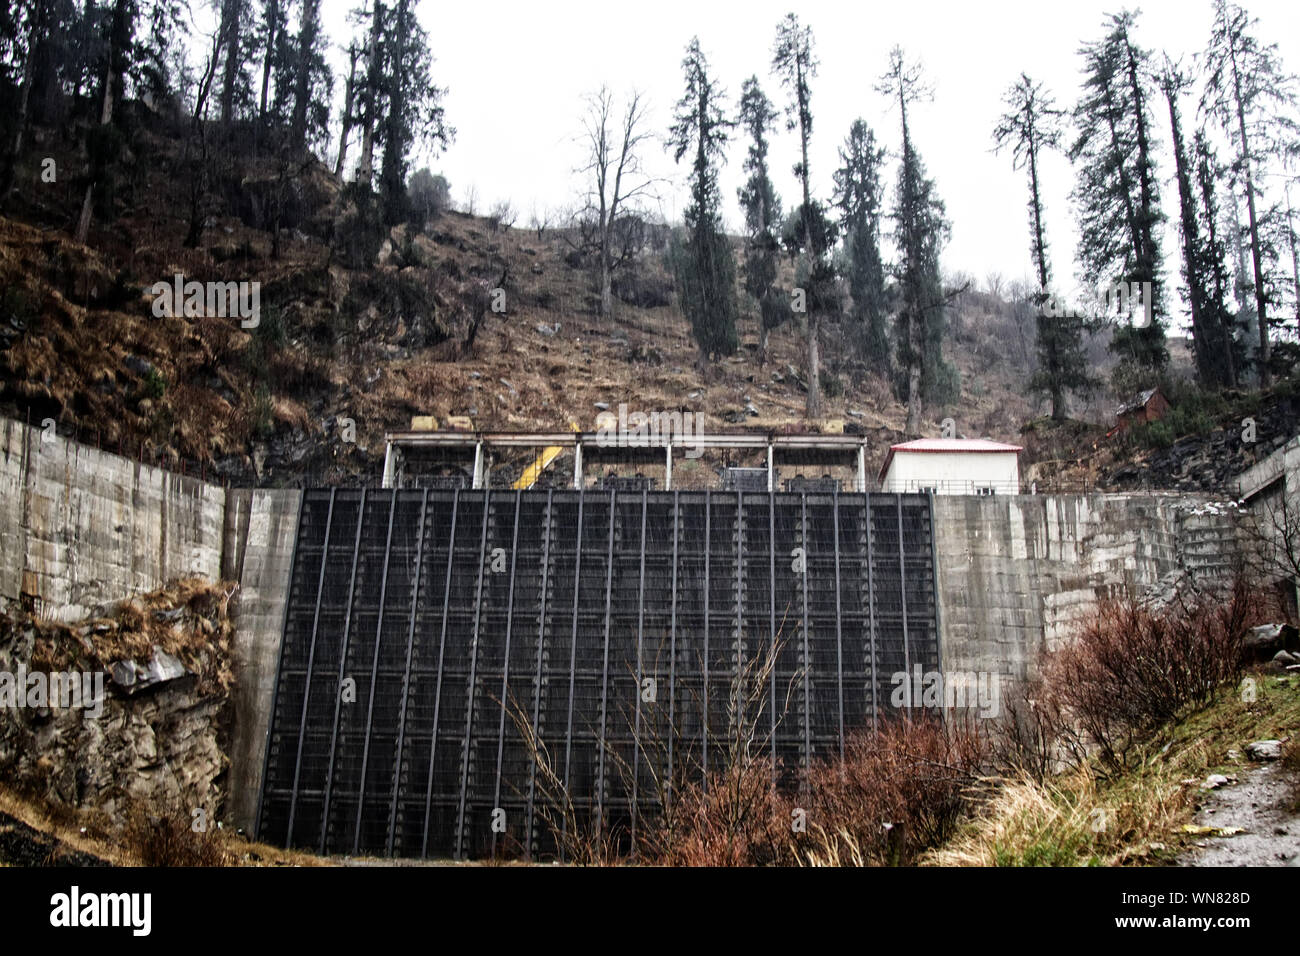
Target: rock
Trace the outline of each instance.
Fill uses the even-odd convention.
[[[134,661],[119,661],[110,665],[110,675],[113,681],[129,696],[151,687],[169,682],[188,675],[190,673],[178,659],[154,645],[152,658],[145,664]]]
[[[846,411],[848,415],[853,418],[860,418],[864,417],[864,413],[856,409],[850,408]]]
[[[1260,740],[1247,745],[1246,749],[1251,759],[1258,761],[1270,761],[1280,759],[1282,755],[1281,740]]]
[[[557,321],[553,327],[548,326],[544,323],[540,323],[535,326],[535,330],[543,335],[550,336],[557,334],[561,327],[561,323]]]
[[[500,377],[499,382],[503,385],[508,388],[512,395],[517,395],[518,393],[514,385],[508,380]]]
[[[608,403],[604,402],[593,402],[595,408],[600,411],[608,411],[610,407]]]
[[[124,364],[129,370],[142,377],[147,377],[155,372],[155,366],[146,360],[133,354],[128,354],[124,359]]]
[[[1211,774],[1206,779],[1202,785],[1206,789],[1217,789],[1229,783],[1229,778],[1221,774]]]
[[[1272,661],[1283,665],[1289,665],[1300,664],[1300,657],[1285,650],[1280,650],[1273,656]]]
[[[1275,651],[1297,646],[1297,629],[1290,625],[1279,623],[1258,626],[1250,629],[1245,636],[1243,643],[1245,649],[1249,652],[1253,652],[1260,657],[1268,657]]]

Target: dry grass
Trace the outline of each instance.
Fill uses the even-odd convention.
[[[148,661],[155,646],[178,659],[198,677],[198,692],[205,694],[225,694],[234,683],[230,645],[234,630],[228,607],[236,585],[195,577],[180,579],[163,588],[115,603],[105,615],[72,625],[32,621],[38,630],[31,665],[50,671],[91,667],[105,668],[115,662],[125,660]]]
[[[1042,781],[1025,772],[1002,781],[989,804],[948,843],[922,857],[924,865],[968,865],[1124,865],[1168,862],[1192,838],[1181,828],[1192,821],[1201,782],[1212,772],[1234,773],[1239,770],[1245,745],[1255,740],[1294,737],[1300,729],[1300,677],[1255,674],[1259,693],[1252,703],[1235,694],[1223,694],[1210,706],[1183,714],[1151,733],[1133,752],[1126,770],[1104,776],[1094,773],[1095,764],[1086,762],[1059,776]]]
[[[249,841],[226,829],[214,827],[203,833],[194,832],[189,812],[167,813],[138,804],[124,812],[125,824],[100,812],[59,806],[23,794],[0,783],[0,811],[57,841],[61,848],[93,856],[115,866],[330,866],[332,861],[311,854],[277,848]]]

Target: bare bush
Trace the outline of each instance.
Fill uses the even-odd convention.
[[[138,806],[132,812],[126,828],[125,840],[128,851],[138,859],[141,865],[151,867],[217,867],[227,865],[229,861],[227,852],[215,827],[196,830],[192,814],[181,809],[173,808],[158,812]]]
[[[810,777],[810,821],[818,824],[818,840],[804,847],[804,854],[855,856],[863,862],[898,865],[909,863],[918,853],[941,844],[962,820],[982,786],[980,782],[986,759],[987,742],[977,722],[962,723],[922,712],[919,716],[881,722],[878,732],[861,731],[848,738],[843,758],[814,767]]]
[[[1275,610],[1267,594],[1239,577],[1227,598],[1179,594],[1171,605],[1156,610],[1133,598],[1103,601],[1094,617],[1084,624],[1074,642],[1046,657],[1042,669],[1047,697],[1073,729],[1072,747],[1079,759],[1094,747],[1104,766],[1117,771],[1125,767],[1131,750],[1142,741],[1144,732],[1171,720],[1190,708],[1202,707],[1211,702],[1223,684],[1237,681],[1245,667],[1244,640],[1248,628],[1267,621]]]

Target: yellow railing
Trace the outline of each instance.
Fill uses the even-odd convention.
[[[564,451],[564,446],[548,446],[540,453],[532,464],[528,466],[512,487],[517,490],[526,490],[532,487],[544,472]],[[571,421],[570,426],[575,433],[582,431],[578,425]]]

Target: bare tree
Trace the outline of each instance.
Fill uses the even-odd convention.
[[[488,220],[489,230],[494,233],[513,228],[517,218],[517,213],[509,200],[502,200],[493,205],[488,214]]]
[[[587,177],[588,186],[584,208],[578,216],[594,225],[594,249],[599,277],[600,315],[608,318],[612,313],[612,274],[625,259],[616,249],[616,225],[622,212],[635,206],[638,200],[651,192],[653,181],[644,171],[640,154],[641,148],[650,135],[646,128],[646,105],[641,94],[635,91],[630,94],[621,117],[616,117],[614,97],[604,85],[598,92],[588,97],[583,133],[579,138],[586,148],[587,163],[576,171]]]
[[[535,203],[532,207],[529,220],[529,228],[534,231],[538,240],[542,239],[546,230],[551,225],[551,213],[546,208],[539,208]]]

